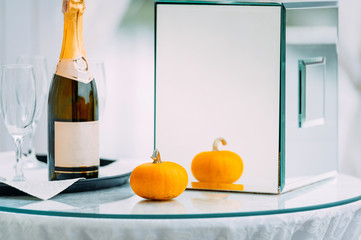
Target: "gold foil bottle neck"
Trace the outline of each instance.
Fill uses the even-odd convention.
[[[85,1],[83,0],[63,0],[63,4],[62,13],[63,11],[64,15],[66,14],[74,14],[83,13],[85,9]]]
[[[64,28],[62,48],[60,55],[60,59],[57,67],[56,74],[63,77],[75,80],[86,83],[90,82],[93,78],[92,74],[88,70],[88,66],[86,58],[86,54],[83,39],[83,13],[85,9],[85,0],[63,0],[64,24]]]
[[[86,54],[83,41],[83,14],[85,10],[85,0],[63,0],[64,24],[63,42],[60,57],[60,59],[74,59],[80,56],[86,57]]]

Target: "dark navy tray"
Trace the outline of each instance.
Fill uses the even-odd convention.
[[[97,190],[102,189],[110,188],[122,185],[128,182],[131,172],[110,176],[105,176],[97,178],[89,179],[81,179],[76,182],[68,188],[61,193],[67,193],[80,192]],[[11,187],[3,183],[0,183],[0,196],[19,195],[26,195],[26,193]],[[104,159],[100,158],[100,168],[104,166],[108,165],[114,162],[116,160]],[[37,155],[38,160],[45,163],[47,162],[47,155]]]

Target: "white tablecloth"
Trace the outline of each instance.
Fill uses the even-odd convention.
[[[205,239],[210,240],[237,239],[268,240],[287,240],[308,239],[312,240],[321,239],[330,240],[334,239],[361,240],[361,201],[349,204],[318,210],[281,214],[247,217],[180,219],[150,219],[146,220],[132,219],[104,219],[88,218],[56,217],[0,212],[0,239],[123,239],[127,240],[134,239],[148,240],[157,239]]]

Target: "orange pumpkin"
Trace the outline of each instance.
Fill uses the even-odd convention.
[[[224,138],[217,138],[213,144],[213,151],[201,152],[195,156],[192,162],[191,168],[193,175],[198,181],[203,182],[228,183],[233,183],[238,180],[241,176],[243,172],[243,162],[240,156],[234,152],[223,150],[219,151],[217,146],[220,141],[223,145],[227,144]]]
[[[140,165],[134,169],[130,177],[130,185],[134,192],[139,196],[147,199],[160,200],[168,200],[174,198],[178,196],[185,190],[188,183],[188,176],[186,171],[183,167],[178,164],[171,162],[166,161],[162,162],[160,157],[159,150],[155,149],[152,158],[154,160],[153,163],[145,163]]]

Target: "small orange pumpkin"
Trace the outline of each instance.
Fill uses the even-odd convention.
[[[201,152],[195,156],[192,162],[191,168],[193,175],[198,181],[203,182],[228,183],[233,183],[238,180],[241,176],[243,172],[243,162],[240,156],[234,152],[223,150],[219,151],[217,146],[220,141],[223,145],[227,144],[224,138],[217,138],[213,144],[213,151]]]
[[[130,185],[134,192],[139,196],[147,199],[160,200],[168,200],[174,198],[178,196],[185,190],[188,183],[188,176],[186,170],[181,166],[173,162],[161,161],[159,151],[155,149],[151,158],[154,160],[153,163],[145,163],[140,165],[134,169],[130,177]]]

